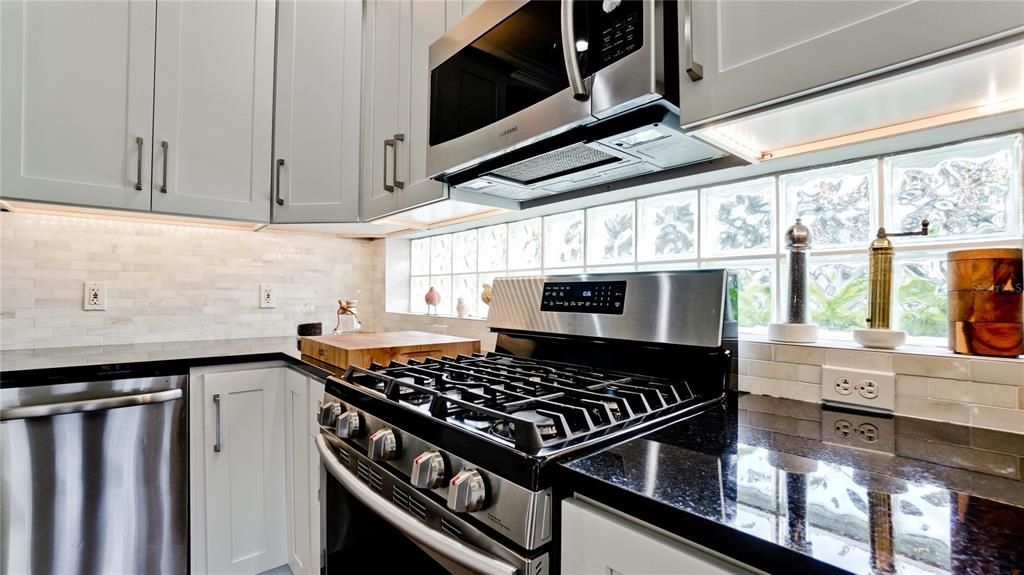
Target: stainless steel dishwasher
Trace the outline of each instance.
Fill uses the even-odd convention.
[[[1,573],[187,573],[188,566],[187,403],[184,399],[186,376],[182,375],[0,389],[0,567]]]

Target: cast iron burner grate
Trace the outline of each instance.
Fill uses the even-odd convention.
[[[487,354],[463,355],[384,365],[374,364],[368,368],[350,367],[344,378],[348,383],[382,393],[388,400],[506,444],[525,452],[534,452],[542,448],[554,448],[583,440],[591,434],[630,427],[670,411],[693,400],[694,396],[685,380],[672,381],[609,371],[598,371],[585,366],[509,356],[492,352]]]

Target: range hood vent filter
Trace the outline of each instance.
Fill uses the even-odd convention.
[[[621,158],[594,148],[583,143],[579,143],[556,150],[491,171],[488,175],[496,177],[522,185],[530,185],[546,180],[616,162],[622,161]]]

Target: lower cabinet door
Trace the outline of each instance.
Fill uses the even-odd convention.
[[[310,458],[315,454],[310,450],[309,422],[314,415],[310,409],[309,394],[309,378],[292,370],[285,370],[285,472],[286,476],[285,487],[286,496],[288,564],[294,575],[317,572],[312,565],[311,548],[312,522],[310,500]]]
[[[707,575],[752,573],[741,566],[727,562],[679,540],[674,540],[637,523],[578,500],[567,499],[562,502],[562,550],[561,554],[562,572],[566,575],[579,575],[601,574],[626,575],[696,574]]]
[[[291,372],[280,368],[205,374],[203,387],[204,417],[206,545],[206,571],[211,574],[258,573],[287,563],[285,492],[285,466],[280,465],[285,459],[285,411],[282,405],[282,372]]]

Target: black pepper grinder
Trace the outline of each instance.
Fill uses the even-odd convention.
[[[769,338],[774,341],[800,343],[812,343],[818,340],[818,326],[809,322],[808,299],[808,263],[811,246],[811,234],[809,228],[801,223],[801,219],[797,218],[795,224],[786,231],[785,238],[788,255],[789,280],[788,284],[789,294],[787,302],[787,323],[769,323]]]

